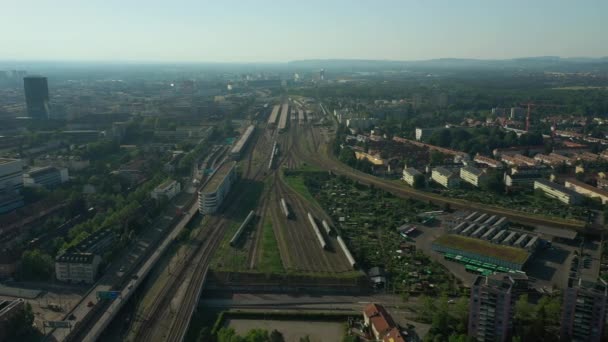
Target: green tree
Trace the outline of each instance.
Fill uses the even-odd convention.
[[[279,331],[275,329],[276,330],[272,330],[269,337],[270,338],[270,342],[285,342],[283,334]]]
[[[31,305],[26,302],[24,309],[11,317],[7,325],[8,329],[7,330],[6,341],[14,341],[27,342],[40,341],[42,337],[39,331],[33,327],[34,317]]]
[[[50,279],[53,273],[53,269],[54,265],[53,260],[50,255],[43,253],[40,250],[36,249],[34,250],[29,250],[24,252],[22,256],[21,275],[23,279],[39,281]]]

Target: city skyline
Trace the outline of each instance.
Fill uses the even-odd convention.
[[[604,34],[607,28],[600,15],[608,10],[608,3],[592,0],[574,3],[563,1],[538,1],[531,5],[523,0],[500,4],[470,0],[459,2],[457,7],[446,1],[437,1],[431,4],[414,1],[403,2],[388,0],[366,4],[341,1],[300,3],[289,1],[279,6],[269,1],[198,2],[186,0],[176,2],[156,1],[151,4],[136,0],[127,4],[114,1],[83,3],[71,0],[52,2],[40,0],[13,4],[7,8],[7,19],[0,23],[0,29],[14,34],[0,38],[3,49],[0,60],[133,61],[168,62],[218,62],[241,63],[282,62],[304,59],[363,59],[407,61],[446,58],[503,59],[537,56],[586,57],[608,57],[608,37]]]

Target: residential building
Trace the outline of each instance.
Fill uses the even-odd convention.
[[[23,185],[23,165],[22,160],[18,159],[14,159],[0,158],[0,191],[4,191],[19,190]]]
[[[550,153],[549,155],[541,154],[537,154],[533,159],[541,163],[553,166],[568,165],[572,165],[573,161],[569,158],[555,153]]]
[[[479,187],[484,184],[487,180],[487,175],[481,170],[471,166],[465,166],[460,169],[460,178],[466,182],[475,186],[475,187]]]
[[[515,154],[511,155],[503,155],[500,157],[502,161],[509,165],[522,166],[535,166],[537,165],[537,161],[531,158],[524,156],[520,154]]]
[[[608,191],[594,187],[590,185],[575,179],[569,179],[565,181],[565,187],[587,197],[600,199],[602,204],[608,204]]]
[[[505,173],[504,180],[505,185],[510,188],[516,187],[519,188],[532,188],[534,181],[543,177],[542,173],[519,173],[511,174]]]
[[[233,184],[236,180],[236,162],[229,162],[221,165],[212,175],[206,183],[202,190],[199,193],[199,211],[203,214],[213,214],[218,211],[223,201],[228,194]]]
[[[55,262],[55,268],[56,278],[61,281],[76,283],[85,283],[90,284],[95,282],[102,256],[115,239],[116,235],[111,229],[102,229],[90,235],[75,246],[67,250],[62,254],[56,257]]]
[[[527,288],[527,278],[523,276],[509,275],[502,273],[485,276],[478,276],[474,282],[471,290],[470,301],[468,335],[478,341],[488,342],[501,341],[509,341],[513,322],[514,306],[517,298],[520,291]]]
[[[510,110],[510,119],[522,119],[524,116],[524,112],[525,114],[524,108],[518,107],[511,107]]]
[[[442,127],[437,127],[433,128],[416,128],[415,131],[415,137],[417,141],[421,141],[423,138],[427,138],[431,135],[436,131],[442,129]]]
[[[447,188],[452,188],[458,186],[460,182],[460,180],[457,173],[442,167],[437,167],[432,170],[431,177],[435,182]]]
[[[175,180],[169,179],[159,185],[154,189],[153,189],[151,193],[151,197],[158,200],[164,197],[170,200],[174,197],[181,191],[181,187],[180,183]]]
[[[608,298],[608,284],[601,278],[595,281],[579,279],[570,279],[568,286],[564,292],[564,298],[562,306],[561,329],[560,334],[562,340],[566,341],[583,342],[598,342],[602,340],[602,333],[605,325],[607,298]]]
[[[46,77],[36,76],[26,76],[24,79],[24,88],[27,111],[29,117],[37,119],[48,119],[50,114],[49,101],[49,93],[47,79]]]
[[[408,167],[410,168],[405,168],[403,171],[403,175],[402,179],[408,184],[413,187],[416,185],[416,179],[422,177],[424,175],[414,168],[410,167]]]
[[[581,202],[581,197],[578,193],[559,184],[543,179],[539,179],[534,181],[534,189],[544,191],[545,195],[549,197],[554,198],[566,204],[577,204]]]
[[[68,169],[66,168],[59,168],[51,166],[44,167],[33,169],[28,172],[24,173],[23,178],[23,182],[24,186],[29,187],[41,187],[52,188],[68,181],[69,180]]]
[[[95,282],[96,277],[101,260],[101,256],[93,253],[71,251],[58,256],[55,261],[55,271],[57,279],[60,281],[75,283],[82,283],[91,284]]]
[[[373,336],[377,341],[392,342],[404,341],[404,339],[393,319],[382,305],[371,303],[366,306],[363,312],[364,324],[369,327]]]
[[[477,154],[474,158],[474,162],[478,164],[487,165],[488,167],[495,168],[500,169],[498,168],[503,168],[504,166],[502,162],[489,157],[484,156]]]
[[[372,127],[376,124],[377,120],[378,119],[372,118],[350,118],[346,120],[346,125],[348,128],[352,128],[362,130],[368,129]]]

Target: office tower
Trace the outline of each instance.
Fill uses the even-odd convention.
[[[321,69],[319,75],[321,81],[325,80],[325,70],[323,69]]]
[[[586,280],[580,279],[569,279],[568,287],[564,292],[564,299],[562,307],[561,330],[560,334],[562,340],[573,341],[601,341],[603,328],[605,323],[605,318],[607,299],[607,293],[608,285],[603,279],[593,280]]]
[[[23,78],[27,111],[28,116],[33,118],[42,119],[42,118],[47,119],[49,116],[49,94],[47,81],[47,77],[35,76],[27,76]]]
[[[487,276],[480,276],[476,278],[471,289],[468,333],[470,337],[478,341],[505,341],[509,340],[512,328],[514,305],[517,298],[520,293],[527,288],[527,279],[524,275],[520,275],[499,273]]]

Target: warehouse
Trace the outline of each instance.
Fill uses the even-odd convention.
[[[230,153],[233,160],[239,160],[243,151],[246,147],[252,136],[255,129],[255,125],[250,125],[245,131],[243,134],[233,147]]]
[[[529,259],[531,254],[524,249],[510,246],[498,245],[483,240],[457,235],[449,234],[439,237],[433,244],[432,249],[437,252],[458,255],[479,261],[480,262],[493,264],[515,270],[521,270]]]

